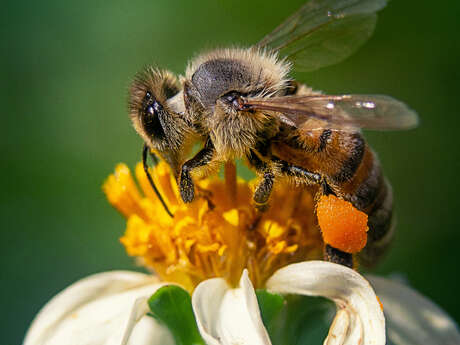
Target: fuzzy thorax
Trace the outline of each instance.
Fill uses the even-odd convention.
[[[202,69],[202,72],[211,76],[215,76],[215,73],[225,71],[237,73],[230,75],[224,75],[218,78],[229,88],[228,92],[233,87],[238,88],[242,92],[250,92],[258,89],[260,95],[269,95],[277,92],[286,87],[289,81],[288,75],[291,67],[290,63],[283,59],[279,59],[276,53],[272,53],[254,48],[229,48],[225,49],[220,49],[199,55],[188,64],[186,71],[186,80],[205,78],[206,75],[199,76],[195,74]]]
[[[217,50],[199,56],[190,63],[187,69],[184,87],[186,107],[192,122],[198,123],[205,133],[210,136],[217,151],[223,160],[245,155],[249,147],[254,147],[259,137],[277,131],[271,127],[276,124],[273,119],[260,112],[241,111],[234,108],[225,100],[232,94],[248,98],[255,97],[270,97],[283,94],[289,86],[288,74],[291,66],[285,61],[278,59],[277,55],[253,48],[247,49],[234,48]]]
[[[245,157],[249,154],[249,150],[256,147],[257,142],[263,138],[269,138],[274,136],[278,130],[279,124],[276,118],[268,116],[261,112],[246,112],[242,111],[238,112],[230,111],[226,111],[224,105],[218,104],[213,115],[210,136],[218,154],[218,158],[223,161],[231,160],[237,158]]]

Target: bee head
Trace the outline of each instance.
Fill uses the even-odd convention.
[[[148,67],[137,75],[131,85],[129,96],[129,111],[132,122],[135,129],[149,147],[154,150],[174,168],[178,163],[178,159],[179,149],[183,141],[184,133],[184,125],[179,115],[169,107],[167,101],[180,93],[180,84],[177,79],[171,72]]]

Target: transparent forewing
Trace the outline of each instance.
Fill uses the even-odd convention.
[[[280,56],[288,58],[297,70],[304,71],[310,71],[339,62],[349,56],[370,37],[375,27],[376,19],[376,12],[386,5],[386,0],[310,0],[295,13],[259,42],[256,46],[273,50],[280,52]]]
[[[277,116],[281,121],[291,126],[300,128],[308,119],[315,118],[325,121],[333,126],[337,126],[346,125],[368,129],[377,130],[401,130],[413,128],[418,124],[418,119],[417,114],[403,103],[391,97],[383,95],[342,95],[338,96],[322,95],[317,95],[313,96],[293,96],[273,98],[257,99],[251,99],[245,100],[244,105],[247,109],[266,111],[272,112],[273,116]]]

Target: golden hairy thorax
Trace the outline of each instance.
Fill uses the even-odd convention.
[[[288,74],[290,66],[286,61],[277,59],[276,54],[270,54],[262,50],[233,48],[213,51],[199,56],[188,65],[186,72],[184,91],[186,107],[189,111],[187,116],[210,136],[217,152],[216,159],[223,160],[232,159],[246,155],[249,148],[254,147],[260,135],[274,135],[277,130],[277,121],[262,112],[237,112],[230,108],[222,101],[221,97],[231,92],[254,97],[269,97],[282,94],[287,89],[289,83]]]

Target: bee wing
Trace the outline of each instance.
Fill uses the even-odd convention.
[[[386,6],[386,0],[310,0],[273,31],[262,39],[256,46],[262,48],[268,48],[279,52],[279,55],[285,57],[291,61],[296,69],[300,71],[312,71],[322,67],[337,63],[349,56],[369,38],[374,30],[376,22],[376,12]]]
[[[269,111],[287,125],[299,128],[309,119],[316,118],[325,121],[333,127],[338,127],[342,125],[375,130],[402,130],[416,127],[418,123],[418,117],[416,113],[403,103],[391,97],[383,95],[313,95],[311,96],[290,96],[271,98],[245,99],[242,105],[243,109],[252,110]]]

